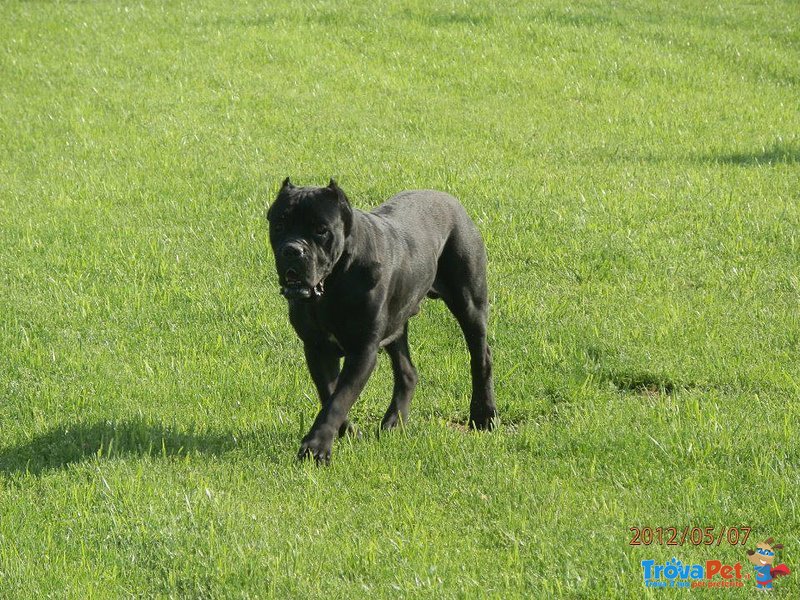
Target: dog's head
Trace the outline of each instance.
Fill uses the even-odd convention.
[[[767,565],[772,565],[775,559],[775,551],[784,547],[782,544],[774,544],[774,539],[771,537],[766,540],[757,544],[756,546],[756,550],[748,550],[747,553],[749,561],[756,566],[759,567]]]
[[[287,176],[275,200],[268,210],[269,232],[282,294],[288,299],[306,299],[322,296],[324,289],[324,282],[341,256],[352,226],[353,212],[346,195],[332,178],[327,187],[295,187]]]

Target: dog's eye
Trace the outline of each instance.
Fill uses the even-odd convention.
[[[328,231],[327,227],[321,225],[316,227],[314,231],[315,235],[319,236],[323,236],[328,233]]]

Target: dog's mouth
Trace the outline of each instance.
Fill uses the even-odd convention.
[[[284,274],[284,285],[281,286],[281,294],[288,299],[306,299],[314,297],[317,298],[322,296],[324,292],[324,280],[320,280],[316,285],[311,285],[302,279],[295,269],[289,268]]]

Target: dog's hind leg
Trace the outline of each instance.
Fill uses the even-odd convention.
[[[491,353],[487,340],[488,298],[486,279],[486,257],[479,238],[467,240],[451,238],[440,259],[434,290],[444,301],[460,325],[469,351],[472,385],[469,426],[478,429],[490,429],[494,427],[497,414],[493,390]],[[474,252],[475,244],[480,244],[481,252]],[[472,245],[473,251],[466,251],[467,244]]]
[[[472,301],[464,305],[448,302],[446,297],[446,302],[461,326],[469,350],[472,386],[469,423],[470,427],[478,429],[491,429],[494,425],[494,420],[497,416],[493,390],[491,352],[487,342],[486,325],[486,308],[477,306]]]
[[[382,421],[381,429],[389,429],[407,422],[410,402],[418,380],[417,372],[411,360],[407,339],[408,323],[406,323],[401,336],[386,346],[385,350],[390,357],[394,379],[394,384],[392,400]]]

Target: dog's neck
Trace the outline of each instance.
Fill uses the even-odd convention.
[[[328,278],[330,280],[335,280],[337,277],[353,268],[361,268],[368,266],[359,262],[363,257],[372,255],[370,251],[365,251],[367,246],[372,243],[370,236],[363,234],[364,230],[372,226],[366,213],[354,208],[352,224],[349,234],[345,240],[343,249],[335,263]]]

